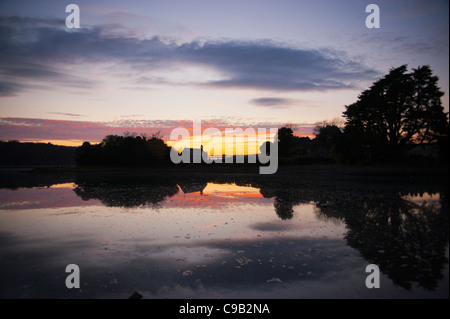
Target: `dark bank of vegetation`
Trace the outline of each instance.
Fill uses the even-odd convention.
[[[92,145],[88,142],[84,142],[75,152],[75,157],[77,164],[81,166],[90,165],[128,166],[151,166],[166,165],[170,163],[170,148],[162,139],[158,133],[148,137],[144,134],[126,133],[122,136],[116,135],[109,135],[104,138],[101,143]]]
[[[0,141],[0,165],[19,165],[23,166],[32,165],[59,166],[72,166],[76,164],[74,155],[75,153],[76,147],[71,147],[54,145],[50,143],[21,143],[17,141]]]
[[[312,140],[306,137],[296,137],[288,126],[278,130],[279,152],[280,164],[292,164],[310,162],[335,162],[349,164],[446,164],[449,158],[448,153],[448,133],[449,129],[448,114],[444,112],[441,99],[444,93],[437,86],[438,79],[427,65],[407,73],[407,66],[403,65],[390,71],[387,75],[377,81],[368,89],[361,93],[356,102],[347,106],[343,114],[345,121],[343,126],[339,123],[327,122],[319,123],[315,129],[316,137]]]
[[[445,113],[440,99],[444,94],[437,85],[438,79],[427,65],[407,73],[407,65],[397,68],[391,70],[389,74],[376,82],[359,96],[358,101],[346,107],[344,114],[346,122],[343,139],[337,142],[337,148],[344,160],[380,162],[403,160],[406,155],[422,154],[427,152],[443,162],[447,162],[448,156],[448,113]]]

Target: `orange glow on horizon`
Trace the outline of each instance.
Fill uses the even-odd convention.
[[[200,148],[200,145],[203,145],[204,149],[211,156],[224,155],[251,155],[259,153],[259,148],[263,142],[272,140],[275,136],[267,130],[264,137],[259,136],[256,129],[255,134],[248,134],[248,136],[244,130],[243,134],[239,132],[235,133],[233,138],[230,137],[233,135],[227,136],[223,131],[221,136],[215,136],[210,139],[208,135],[204,136],[200,135],[193,135],[186,139],[174,140],[169,140],[165,141],[169,147],[180,146],[179,151],[183,148]],[[219,154],[215,154],[217,150],[220,150]]]
[[[18,142],[25,143],[43,143],[45,144],[50,143],[54,145],[60,146],[64,146],[77,147],[82,145],[85,141],[77,140],[21,140]]]
[[[43,143],[45,144],[50,143],[54,145],[60,146],[64,146],[77,147],[82,145],[85,141],[79,140],[21,140],[18,142],[25,143]],[[249,153],[247,149],[257,149],[259,153],[258,138],[255,136],[248,138],[249,142],[244,144],[244,154],[239,153],[238,155],[243,155],[256,154],[258,153]],[[177,143],[181,143],[185,145],[182,147],[193,147],[195,138],[192,136],[187,140],[178,140],[180,141],[164,140],[164,141],[169,147],[173,147]],[[226,145],[224,154],[229,155],[236,155],[237,147],[237,143],[231,143],[234,145]],[[294,136],[301,137],[308,137],[312,139],[316,138],[314,134],[294,134]],[[266,132],[266,141],[270,141],[274,137],[268,132]],[[96,144],[101,141],[88,141],[92,144]],[[212,150],[216,144],[215,145],[213,141],[210,146]],[[210,142],[206,141],[202,143],[204,146]],[[225,141],[225,137],[222,137],[222,145]],[[208,152],[209,155],[217,155],[212,152]],[[223,154],[216,154],[221,156]],[[255,148],[255,143],[256,145],[257,148]]]
[[[271,134],[269,130],[266,131],[265,136],[258,136],[257,130],[255,130],[255,134],[246,135],[245,129],[243,133],[237,132],[233,134],[235,138],[227,137],[224,130],[221,135],[210,139],[208,135],[191,135],[190,138],[177,140],[163,139],[166,144],[170,147],[177,145],[182,148],[200,148],[201,144],[210,156],[233,155],[251,155],[259,153],[259,148],[264,141],[270,141],[274,139],[274,134]],[[21,143],[50,143],[54,145],[76,147],[81,146],[86,140],[66,140],[44,139],[42,140],[20,140]],[[293,136],[315,138],[315,134],[295,134]],[[102,141],[89,141],[92,144],[96,144]],[[222,150],[216,155],[217,150]]]

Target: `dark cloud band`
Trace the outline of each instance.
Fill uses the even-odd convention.
[[[293,48],[266,40],[254,41],[208,41],[201,43],[197,41],[181,44],[155,37],[148,39],[141,39],[106,33],[107,25],[68,31],[60,21],[14,17],[0,17],[0,63],[0,75],[4,76],[0,88],[0,96],[14,93],[21,89],[26,89],[26,79],[40,80],[49,82],[56,81],[63,86],[69,87],[73,86],[88,89],[95,86],[94,80],[85,78],[80,74],[68,74],[67,66],[83,63],[110,62],[114,63],[119,67],[125,65],[136,71],[135,75],[130,73],[125,78],[131,82],[144,78],[148,79],[147,84],[197,85],[227,88],[247,88],[296,91],[353,88],[360,80],[373,80],[379,72],[330,50],[317,50]],[[182,71],[184,66],[193,66],[209,68],[223,75],[221,79],[209,80],[196,79],[182,82],[154,76],[154,71],[165,71],[175,67]],[[21,88],[16,83],[21,83]]]
[[[264,98],[258,98],[250,100],[250,104],[252,104],[258,106],[266,107],[271,108],[286,108],[297,103],[298,101],[294,99],[282,98],[266,97],[262,97]]]

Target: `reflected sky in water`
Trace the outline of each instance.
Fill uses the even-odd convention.
[[[290,184],[253,180],[218,180],[203,178],[164,180],[116,179],[112,180],[87,177],[78,177],[72,180],[43,186],[0,188],[0,239],[1,277],[0,298],[126,298],[136,291],[149,298],[448,298],[448,192],[412,192],[393,189],[378,192],[371,188],[321,187],[296,183]],[[365,288],[365,267],[370,263],[379,264],[382,273],[380,290]],[[76,263],[81,268],[81,288],[69,290],[65,286],[65,265]]]

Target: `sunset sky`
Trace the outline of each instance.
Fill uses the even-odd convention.
[[[0,0],[0,140],[47,141],[67,145],[79,145],[84,141],[99,142],[106,134],[120,134],[126,131],[153,133],[160,131],[166,140],[174,127],[192,127],[192,120],[201,120],[205,127],[224,129],[228,127],[278,127],[289,123],[293,125],[296,134],[310,135],[315,122],[340,117],[348,104],[355,102],[359,94],[391,69],[407,63],[410,69],[423,65],[430,65],[444,93],[443,102],[446,113],[449,108],[449,28],[448,1],[322,1],[265,1],[258,0],[196,1],[176,1],[112,0],[104,1]],[[80,7],[80,29],[67,29],[65,7],[72,2]],[[380,9],[380,29],[366,29],[366,5],[376,3]]]

